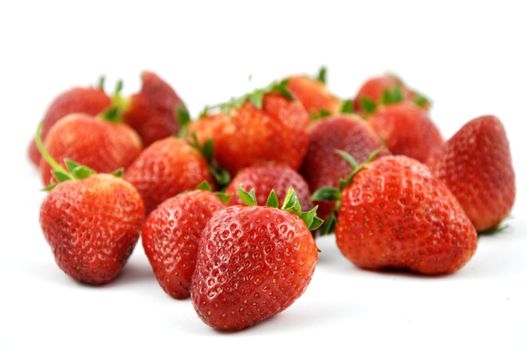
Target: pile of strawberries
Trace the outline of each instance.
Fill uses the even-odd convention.
[[[105,92],[103,79],[97,87],[75,88],[60,95],[51,104],[30,147],[30,159],[39,166],[48,193],[41,207],[40,224],[60,268],[76,281],[97,285],[113,281],[120,273],[140,237],[157,280],[165,292],[178,300],[190,297],[201,320],[219,330],[240,330],[267,319],[291,305],[305,290],[314,272],[318,254],[315,237],[334,233],[340,252],[354,264],[368,270],[395,269],[430,275],[453,273],[464,266],[476,252],[479,232],[495,230],[510,213],[515,199],[515,181],[508,141],[502,123],[492,115],[471,120],[446,142],[429,115],[430,101],[390,74],[365,81],[353,100],[339,99],[325,88],[326,71],[322,68],[317,77],[301,75],[289,77],[222,104],[207,107],[194,122],[176,92],[153,72],[143,72],[141,91],[130,96],[122,96],[120,82],[111,95]]]

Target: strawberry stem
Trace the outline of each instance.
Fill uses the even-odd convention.
[[[43,122],[42,122],[38,125],[35,137],[35,141],[37,148],[39,151],[43,159],[51,166],[54,171],[64,173],[68,173],[49,153],[45,147],[42,140],[41,133],[42,135]]]

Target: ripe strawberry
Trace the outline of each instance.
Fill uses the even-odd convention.
[[[320,225],[321,221],[315,215],[316,209],[306,213],[300,213],[300,205],[292,189],[288,195],[281,210],[276,208],[278,201],[273,191],[269,197],[268,206],[231,206],[215,213],[203,231],[198,251],[196,267],[192,280],[191,293],[194,306],[198,314],[206,324],[216,329],[230,331],[244,329],[273,316],[290,306],[304,291],[310,280],[317,261],[317,249],[309,229]],[[245,204],[256,204],[256,198],[249,193],[241,191],[240,196],[251,200]]]
[[[478,231],[485,231],[498,225],[504,218],[508,216],[513,206],[515,198],[515,176],[508,141],[505,130],[499,119],[493,116],[484,116],[474,119],[466,124],[446,143],[442,149],[432,156],[428,163],[432,173],[445,183],[455,196]]]
[[[206,160],[195,148],[189,145],[183,140],[172,137],[168,137],[154,143],[144,150],[125,172],[124,178],[133,184],[141,195],[144,201],[147,212],[149,212],[156,208],[161,202],[175,195],[184,191],[193,189],[203,181],[212,182],[211,174],[210,174]]]
[[[443,145],[444,141],[438,129],[428,115],[427,111],[410,103],[402,103],[390,105],[382,106],[369,118],[369,122],[372,127],[393,154],[405,155],[426,163],[429,156]]]
[[[173,89],[164,81],[155,74],[147,71],[142,73],[142,88],[140,92],[131,96],[125,104],[123,117],[125,122],[137,131],[146,146],[147,146],[158,140],[163,139],[176,133],[179,129],[177,118],[180,111],[186,109],[184,104]]]
[[[49,107],[43,119],[42,138],[45,140],[50,129],[57,121],[66,116],[73,113],[83,113],[94,116],[99,114],[110,107],[112,102],[102,88],[86,87],[78,87],[67,91],[55,98]],[[35,165],[39,165],[41,157],[33,139],[29,149],[29,157]]]
[[[297,101],[291,101],[292,97],[286,88],[287,80],[259,90],[227,104],[219,105],[229,119],[222,117],[215,117],[220,121],[219,125],[215,125],[215,132],[212,139],[214,144],[216,159],[220,166],[224,167],[232,174],[236,174],[239,170],[252,165],[265,162],[271,162],[287,164],[294,169],[298,169],[307,149],[307,135],[305,128],[309,120],[309,116],[301,104]],[[196,135],[199,141],[204,138],[198,131]],[[207,123],[210,127],[213,123]]]
[[[249,167],[242,170],[235,176],[225,192],[231,196],[229,204],[231,205],[244,203],[237,193],[237,189],[241,186],[247,190],[254,190],[257,195],[257,204],[262,205],[265,203],[267,194],[274,190],[278,197],[280,203],[282,203],[286,196],[289,189],[293,188],[297,194],[303,210],[307,210],[313,207],[310,197],[310,193],[308,185],[304,179],[295,171],[286,165],[274,164],[262,164]]]
[[[141,236],[144,249],[159,283],[166,293],[175,298],[182,299],[189,297],[190,280],[194,271],[199,240],[203,230],[212,215],[224,206],[215,194],[207,191],[198,190],[179,194],[163,202],[150,214],[144,224]]]
[[[296,99],[298,99],[310,115],[333,115],[339,113],[341,108],[341,103],[339,99],[328,91],[325,86],[326,80],[326,72],[325,68],[322,68],[319,73],[317,79],[312,78],[304,75],[299,75],[288,78],[287,88]]]
[[[309,148],[303,163],[301,173],[307,181],[312,192],[324,186],[337,186],[340,179],[345,177],[352,171],[352,167],[336,152],[340,150],[350,153],[357,162],[364,162],[374,150],[380,149],[379,156],[390,154],[383,146],[380,140],[366,122],[355,116],[334,116],[314,122],[309,128]],[[330,202],[318,201],[319,208],[319,216],[326,219],[334,207],[334,203]]]
[[[47,152],[38,135],[37,142],[44,159],[50,162],[60,183],[50,186],[51,190],[42,204],[40,212],[40,223],[46,239],[51,247],[57,264],[69,276],[81,282],[92,284],[103,284],[111,281],[120,273],[137,242],[144,217],[144,207],[140,196],[130,184],[116,176],[105,174],[94,174],[93,170],[71,161],[66,162],[68,170],[60,166]]]
[[[386,156],[356,170],[349,185],[345,186],[340,198],[341,203],[336,226],[336,239],[341,252],[356,265],[362,268],[377,270],[385,268],[404,269],[425,274],[437,274],[452,273],[465,265],[475,252],[477,244],[477,233],[454,196],[442,182],[431,175],[426,166],[405,156]]]
[[[124,124],[117,122],[112,122],[103,115],[96,118],[86,114],[76,113],[61,119],[51,128],[45,141],[45,145],[52,157],[59,160],[63,165],[65,159],[70,159],[87,166],[98,172],[109,173],[121,168],[125,168],[140,154],[142,147],[139,137],[131,128]],[[49,163],[41,159],[41,173],[43,182],[46,186],[52,181],[53,177]]]

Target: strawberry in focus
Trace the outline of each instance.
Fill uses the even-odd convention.
[[[368,119],[369,124],[384,142],[386,146],[393,154],[400,155],[404,155],[416,159],[421,162],[425,163],[430,155],[437,151],[442,146],[444,142],[440,132],[434,123],[429,117],[427,111],[411,103],[407,102],[382,106]]]
[[[226,194],[231,195],[229,205],[239,204],[243,204],[243,200],[239,196],[237,191],[240,186],[249,191],[254,190],[256,194],[256,200],[258,205],[264,205],[267,198],[267,194],[274,190],[279,200],[279,203],[283,203],[289,189],[294,189],[301,204],[302,210],[307,210],[313,207],[310,197],[310,193],[308,185],[304,179],[295,171],[286,165],[276,164],[260,164],[243,169],[235,176],[226,190]]]
[[[336,227],[336,237],[338,246],[344,256],[361,268],[376,270],[386,269],[408,270],[424,274],[443,274],[455,272],[467,263],[475,252],[477,245],[477,232],[455,197],[442,182],[434,177],[425,165],[405,156],[386,156],[356,170],[355,175],[348,180],[350,184],[345,186],[340,196],[340,207]]]
[[[515,177],[508,140],[503,125],[498,118],[491,116],[484,116],[472,120],[466,124],[436,153],[430,158],[428,164],[433,174],[445,183],[455,196],[478,231],[483,231],[491,229],[499,225],[501,221],[509,215],[515,200]]]
[[[143,226],[141,237],[144,249],[157,279],[164,291],[174,298],[181,299],[188,298],[191,279],[194,270],[199,240],[204,228],[213,214],[224,207],[216,195],[208,191],[196,190],[179,194],[161,203],[148,217]]]
[[[45,142],[45,146],[49,153],[63,165],[65,159],[70,159],[93,169],[97,172],[110,173],[120,168],[126,168],[140,153],[142,149],[141,141],[133,129],[122,123],[108,119],[104,113],[98,117],[77,113],[61,119],[51,128]],[[40,166],[43,183],[48,186],[53,179],[52,168],[46,160],[42,159]]]
[[[58,265],[67,275],[80,282],[97,285],[110,282],[118,276],[133,250],[138,239],[144,217],[144,209],[141,197],[129,183],[113,175],[105,174],[95,174],[93,170],[69,160],[66,161],[67,170],[55,161],[47,152],[38,135],[37,142],[44,159],[52,165],[56,177],[60,182],[51,186],[49,192],[41,206],[40,215],[40,224]]]
[[[165,139],[155,142],[144,150],[139,156],[128,168],[125,173],[124,178],[135,186],[144,201],[147,213],[149,213],[165,200],[178,194],[184,191],[194,189],[201,183],[205,181],[212,183],[212,179],[207,162],[199,151],[182,140],[174,137],[167,137]]]
[[[307,181],[312,192],[324,186],[338,187],[338,181],[352,172],[352,166],[342,158],[338,151],[344,151],[348,153],[359,163],[365,161],[373,151],[380,150],[378,156],[389,154],[378,137],[367,123],[359,117],[353,116],[332,116],[315,122],[308,128],[309,138],[309,147],[302,166],[301,173]],[[319,209],[319,216],[325,220],[334,208],[334,202],[318,201]]]
[[[191,293],[194,306],[201,319],[210,326],[219,330],[232,331],[244,329],[271,317],[289,307],[305,290],[311,279],[318,257],[317,248],[310,231],[321,224],[321,220],[316,217],[316,209],[302,214],[294,190],[290,191],[281,209],[277,209],[278,200],[272,191],[266,206],[254,206],[256,202],[255,197],[241,190],[240,196],[251,200],[245,203],[252,206],[231,206],[215,213],[205,228],[200,241],[195,271],[192,280]]]
[[[45,140],[49,131],[56,122],[68,115],[74,113],[84,113],[93,116],[98,115],[110,107],[112,103],[111,99],[105,92],[102,87],[80,87],[74,88],[63,93],[54,99],[48,109],[43,119],[42,135],[42,139]],[[28,150],[30,160],[36,165],[40,165],[41,156],[33,139]]]

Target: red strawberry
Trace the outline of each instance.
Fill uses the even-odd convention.
[[[345,177],[352,172],[351,165],[344,160],[336,151],[341,150],[351,154],[356,161],[361,162],[365,161],[373,151],[380,149],[380,156],[389,154],[373,131],[366,122],[356,116],[334,116],[314,122],[309,128],[309,148],[303,163],[301,172],[313,192],[324,186],[337,186],[340,179]],[[319,201],[319,216],[326,219],[335,206],[332,202]]]
[[[56,185],[50,186],[51,190],[42,204],[40,212],[40,223],[46,239],[51,247],[57,263],[66,274],[79,281],[91,284],[103,284],[111,281],[120,273],[137,242],[144,217],[144,207],[140,196],[130,184],[116,176],[105,174],[94,174],[93,170],[72,161],[66,161],[68,171],[62,167],[51,157],[42,144],[39,130],[36,141],[44,159],[52,164],[56,176],[61,182]]]
[[[322,68],[319,74],[318,79],[314,79],[308,76],[302,75],[294,76],[288,79],[287,88],[295,98],[299,100],[310,115],[315,115],[324,114],[331,115],[339,113],[341,108],[341,104],[340,100],[328,91],[325,86],[325,78],[326,72],[324,68]]]
[[[193,189],[202,182],[205,181],[212,183],[212,180],[206,160],[195,148],[189,145],[183,140],[173,137],[169,137],[154,143],[144,150],[125,172],[124,178],[135,186],[143,198],[148,213],[156,208],[161,202],[175,195],[184,191]]]
[[[198,190],[179,194],[163,202],[149,215],[143,227],[141,236],[144,249],[159,283],[166,293],[177,299],[183,299],[189,297],[189,291],[191,279],[194,270],[199,240],[203,230],[212,215],[224,206],[215,194],[207,191]]]
[[[51,128],[45,142],[46,147],[53,158],[59,160],[63,165],[65,159],[70,159],[87,166],[98,172],[110,173],[120,168],[125,168],[140,154],[142,147],[139,137],[130,127],[121,123],[104,120],[103,116],[95,118],[89,115],[76,113],[61,119]],[[53,180],[52,170],[47,161],[41,160],[41,172],[43,183],[47,185]]]
[[[493,116],[485,116],[474,119],[462,127],[445,145],[442,149],[432,156],[428,163],[432,173],[445,183],[455,196],[478,231],[483,231],[493,228],[509,215],[515,201],[515,178],[508,141],[505,130],[499,119]]]
[[[303,178],[295,171],[286,165],[274,164],[262,164],[246,168],[240,171],[234,178],[226,190],[226,193],[231,196],[229,204],[243,204],[242,200],[237,193],[237,189],[241,186],[247,190],[254,190],[257,195],[257,203],[262,206],[265,202],[268,194],[274,189],[278,197],[280,203],[282,203],[286,196],[289,189],[293,188],[296,192],[303,210],[307,210],[313,207],[310,197],[309,187]]]
[[[53,100],[46,113],[43,120],[42,137],[45,140],[50,129],[57,121],[66,116],[73,113],[83,113],[94,116],[99,114],[111,106],[111,100],[107,95],[102,88],[97,88],[89,87],[87,88],[77,87],[63,93]],[[35,165],[39,165],[41,157],[39,152],[33,140],[32,141],[29,150],[29,156],[31,160]]]
[[[359,90],[354,100],[354,107],[356,111],[365,114],[373,113],[378,105],[389,104],[407,101],[412,101],[417,105],[424,108],[428,108],[430,104],[428,100],[423,96],[409,89],[401,79],[393,75],[383,75],[385,76],[374,77],[366,81]]]
[[[406,155],[422,162],[426,162],[429,156],[443,145],[444,141],[438,129],[428,115],[427,111],[411,103],[402,103],[390,105],[382,106],[369,118],[369,122],[372,127],[385,143],[388,149],[394,154]]]
[[[292,304],[304,291],[310,280],[317,261],[317,248],[308,227],[320,224],[320,220],[315,219],[315,211],[301,214],[305,221],[298,216],[300,205],[292,189],[281,210],[275,207],[253,206],[232,206],[217,212],[211,219],[203,231],[198,251],[196,267],[192,280],[191,293],[194,306],[198,314],[206,324],[216,329],[229,331],[247,328],[280,312]],[[268,204],[277,205],[276,195],[271,195]],[[255,204],[255,198],[251,197],[252,203]],[[245,192],[244,196],[250,195]]]
[[[252,165],[265,162],[273,162],[286,164],[295,170],[299,168],[307,148],[307,135],[305,128],[309,120],[309,116],[301,104],[297,101],[291,101],[292,97],[285,85],[287,81],[275,84],[267,88],[258,90],[231,103],[222,105],[222,109],[227,110],[228,119],[216,117],[221,123],[215,126],[215,132],[213,139],[216,158],[220,166],[224,167],[232,174],[236,174],[239,170]],[[197,132],[197,138],[201,141],[204,137]]]
[[[356,265],[363,268],[376,270],[386,268],[405,269],[425,274],[438,274],[451,273],[459,269],[467,263],[475,252],[477,244],[477,233],[453,195],[441,181],[433,177],[425,165],[404,156],[387,156],[366,165],[355,174],[348,186],[343,189],[336,228],[337,243],[342,253]]]
[[[158,140],[163,139],[176,133],[179,129],[177,118],[180,109],[185,110],[185,106],[174,90],[164,81],[155,74],[151,72],[143,72],[141,77],[142,79],[142,88],[140,92],[131,96],[128,102],[123,115],[124,121],[137,131],[143,141],[147,146]]]

